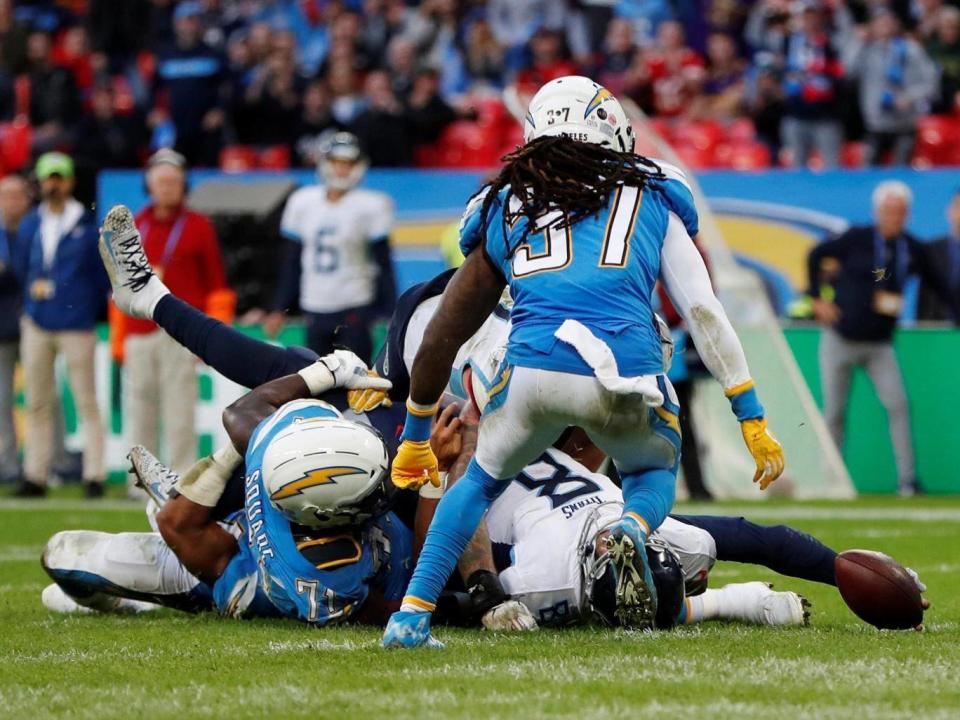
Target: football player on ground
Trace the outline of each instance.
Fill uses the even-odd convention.
[[[691,239],[698,232],[696,207],[681,171],[633,154],[634,139],[625,113],[610,92],[587,78],[560,78],[543,86],[531,102],[524,129],[526,144],[510,155],[498,178],[469,204],[461,228],[461,246],[466,259],[447,287],[414,361],[403,440],[392,466],[392,479],[400,488],[440,482],[428,441],[432,419],[459,347],[485,322],[508,284],[514,301],[509,349],[481,427],[478,450],[463,479],[440,501],[401,611],[393,616],[384,635],[384,647],[442,646],[430,635],[430,615],[450,573],[489,506],[523,467],[535,458],[570,425],[579,425],[614,460],[623,480],[624,511],[606,539],[617,580],[617,614],[623,624],[651,628],[657,609],[656,589],[643,549],[648,535],[662,523],[673,504],[680,445],[676,400],[662,369],[660,341],[650,304],[655,282],[661,274],[708,368],[725,390],[757,466],[755,478],[764,489],[784,470],[782,447],[770,433],[738,339],[712,289],[704,264]]]

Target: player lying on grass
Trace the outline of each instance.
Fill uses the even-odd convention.
[[[440,482],[428,441],[431,421],[459,349],[487,319],[507,285],[513,298],[512,331],[497,390],[484,415],[476,453],[464,476],[440,502],[401,610],[393,616],[384,634],[384,647],[440,646],[430,635],[430,616],[450,573],[488,508],[514,477],[571,425],[581,426],[615,463],[623,480],[623,513],[606,538],[617,579],[617,612],[622,624],[651,628],[657,607],[656,590],[643,548],[650,531],[660,526],[673,504],[680,448],[677,400],[662,369],[660,344],[650,299],[661,274],[708,368],[725,389],[757,466],[756,479],[764,489],[784,468],[782,448],[769,432],[740,343],[711,287],[705,266],[691,239],[698,233],[697,213],[689,187],[679,169],[635,155],[631,127],[618,101],[606,89],[584,77],[563,77],[545,84],[534,97],[524,124],[525,145],[507,157],[499,176],[467,208],[461,228],[461,248],[467,258],[451,281],[427,329],[413,365],[403,440],[391,469],[392,480],[402,488]]]

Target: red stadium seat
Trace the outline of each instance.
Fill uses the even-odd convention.
[[[5,172],[18,171],[25,167],[29,161],[31,153],[32,135],[32,129],[24,119],[19,119],[11,123],[0,124],[0,162]]]
[[[748,118],[738,118],[730,123],[726,130],[726,136],[732,143],[745,143],[754,141],[756,138],[756,130],[753,121]]]
[[[238,173],[248,171],[257,167],[257,155],[255,149],[249,146],[237,145],[224,147],[220,154],[220,167],[224,172],[231,173]]]
[[[414,163],[416,167],[427,168],[438,167],[440,163],[438,151],[435,145],[419,145],[414,147],[413,151]]]
[[[841,153],[840,160],[842,167],[849,168],[858,168],[863,166],[864,160],[864,153],[865,147],[863,142],[845,142],[841,149]]]
[[[689,144],[682,143],[674,144],[674,149],[683,164],[694,170],[710,168],[714,166],[714,147],[699,148]]]
[[[286,170],[290,168],[290,148],[286,145],[273,145],[260,151],[258,161],[258,165],[261,169],[272,170]]]
[[[932,115],[920,119],[918,123],[917,139],[914,155],[914,162],[920,166],[954,164],[960,162],[960,150],[957,146],[960,142],[960,118],[943,115]]]
[[[764,169],[771,166],[771,153],[769,147],[760,141],[749,141],[732,144],[730,153],[729,166],[735,170],[746,171]]]
[[[648,120],[649,124],[658,135],[665,141],[669,143],[671,141],[673,133],[673,127],[669,119],[655,117]]]
[[[677,146],[689,145],[701,151],[712,150],[723,139],[725,132],[723,126],[718,122],[707,120],[686,122],[676,125],[673,132],[673,143]]]
[[[476,123],[465,121],[459,121],[452,124],[445,130],[438,143],[438,149],[441,165],[445,167],[484,168],[491,167],[497,164],[499,157],[497,153],[500,142],[495,133],[491,133],[489,128],[484,128]]]
[[[499,98],[486,96],[474,96],[466,99],[464,103],[464,107],[476,109],[478,114],[477,123],[483,126],[490,127],[495,127],[500,131],[504,128],[507,122],[514,122],[508,114]]]

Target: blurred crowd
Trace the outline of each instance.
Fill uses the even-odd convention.
[[[825,166],[838,165],[844,141],[863,139],[863,163],[909,161],[919,119],[932,112],[954,113],[960,91],[960,9],[944,0],[475,0],[25,0],[0,0],[0,120],[9,123],[0,139],[0,158],[8,171],[51,149],[72,151],[81,177],[85,168],[138,166],[159,147],[175,147],[192,165],[219,165],[225,148],[238,146],[268,153],[264,166],[313,165],[320,136],[331,129],[350,129],[364,142],[374,166],[409,166],[417,157],[415,148],[436,142],[448,124],[475,116],[476,99],[513,87],[520,98],[553,77],[574,73],[590,74],[655,117],[680,121],[752,121],[758,139],[785,164],[804,164],[814,156]]]

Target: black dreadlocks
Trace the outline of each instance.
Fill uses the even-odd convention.
[[[609,194],[621,186],[633,186],[643,190],[650,182],[666,179],[656,163],[645,157],[559,136],[548,136],[535,139],[502,158],[506,164],[489,186],[480,211],[481,229],[487,227],[489,213],[501,190],[510,187],[503,201],[503,218],[505,225],[512,226],[523,217],[528,220],[524,233],[511,252],[525,240],[532,230],[537,229],[537,221],[548,213],[560,211],[560,218],[551,226],[556,229],[570,227],[583,218],[596,214],[606,207]],[[515,196],[520,202],[519,208],[512,211],[510,200]]]

